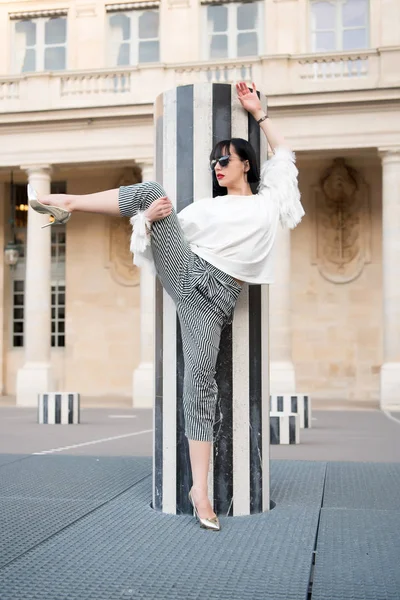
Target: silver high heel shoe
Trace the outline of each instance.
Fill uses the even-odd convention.
[[[202,528],[215,531],[220,531],[220,528],[221,529],[219,520],[217,516],[214,517],[209,519],[200,518],[197,510],[195,505],[190,490],[189,495],[189,499],[193,507],[195,514],[196,518],[199,520],[200,524],[200,528]]]
[[[28,198],[30,206],[38,213],[51,215],[55,220],[41,227],[43,228],[57,224],[64,224],[71,218],[71,213],[65,209],[58,207],[45,205],[38,201],[36,192],[32,186],[28,183]]]

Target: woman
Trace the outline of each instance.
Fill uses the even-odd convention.
[[[154,265],[162,284],[175,303],[181,327],[185,369],[183,401],[185,420],[185,432],[188,437],[193,484],[189,496],[201,527],[219,531],[220,525],[208,498],[207,480],[213,436],[213,427],[217,397],[217,387],[214,378],[222,328],[230,321],[243,282],[263,284],[271,282],[271,255],[279,220],[283,226],[295,227],[304,214],[297,185],[297,170],[294,164],[294,155],[284,147],[284,140],[274,129],[262,108],[254,86],[251,92],[243,81],[236,86],[240,103],[256,119],[275,154],[263,167],[260,181],[254,151],[247,141],[239,139],[226,140],[217,144],[209,158],[217,197],[194,202],[177,215],[163,188],[153,181],[83,196],[49,195],[37,200],[32,190],[28,191],[32,208],[39,212],[51,214],[59,222],[65,223],[75,210],[130,217],[133,228],[131,244],[135,264],[140,266],[146,261]]]

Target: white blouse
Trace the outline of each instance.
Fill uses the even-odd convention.
[[[293,228],[301,221],[304,211],[301,203],[297,180],[298,171],[295,165],[295,155],[284,147],[276,149],[274,155],[262,165],[260,184],[257,194],[244,196],[230,195],[207,198],[194,202],[178,213],[178,220],[193,252],[219,269],[237,279],[254,284],[273,283],[273,249],[279,221],[283,227]],[[134,254],[134,264],[141,266],[147,263],[155,272],[149,237],[146,233],[144,212],[130,218],[134,229],[131,241],[131,250]]]

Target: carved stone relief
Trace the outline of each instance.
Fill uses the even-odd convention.
[[[113,279],[122,285],[129,286],[135,286],[140,284],[140,271],[133,263],[133,256],[130,250],[130,240],[132,228],[127,218],[110,217],[108,224],[109,228],[108,239],[108,265]],[[115,187],[129,185],[140,182],[140,169],[135,167],[130,168],[126,168],[122,176],[118,181]]]
[[[327,279],[336,283],[348,283],[360,275],[366,263],[370,262],[370,243],[371,233],[370,212],[368,188],[355,169],[348,166],[343,158],[337,158],[321,178],[320,185],[315,189],[314,226],[314,261],[318,266],[320,273]]]

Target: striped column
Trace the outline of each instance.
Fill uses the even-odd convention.
[[[275,412],[270,414],[270,439],[271,445],[298,444],[300,443],[300,418],[298,414],[287,414]]]
[[[63,425],[74,424],[79,424],[80,420],[80,393],[47,393],[38,395],[38,424],[59,424]]]
[[[311,399],[308,395],[300,394],[294,395],[270,395],[270,409],[271,413],[298,414],[300,418],[300,428],[312,428],[312,416]]]
[[[268,331],[268,286],[245,286],[238,301],[232,325],[223,329],[217,368],[217,380],[219,391],[214,432],[214,446],[209,475],[210,499],[219,515],[245,515],[269,510],[269,380]],[[243,137],[251,142],[261,163],[267,156],[267,143],[256,122],[239,104],[234,86],[226,84],[196,84],[176,88],[158,96],[155,106],[156,142],[155,172],[157,181],[163,185],[178,212],[192,202],[212,195],[212,178],[208,168],[210,151],[217,141],[233,137]],[[157,281],[156,293],[155,362],[155,378],[153,505],[156,509],[173,514],[193,514],[187,497],[191,482],[188,442],[185,436],[182,400],[184,367],[179,324],[173,302]],[[266,98],[261,99],[266,110]]]

